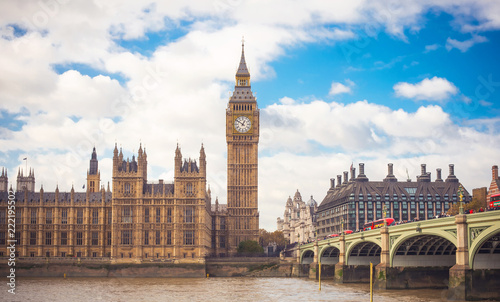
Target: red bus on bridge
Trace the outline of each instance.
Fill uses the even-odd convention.
[[[363,230],[370,230],[383,227],[384,225],[384,220],[386,221],[387,226],[390,226],[395,225],[395,219],[391,218],[385,218],[385,219],[381,219],[364,224]]]
[[[489,205],[490,209],[499,209],[500,207],[500,192],[499,194],[495,194],[490,197],[490,200]]]

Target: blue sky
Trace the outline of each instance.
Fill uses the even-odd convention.
[[[370,179],[379,180],[385,177],[388,163],[393,163],[396,177],[405,180],[407,169],[413,180],[420,172],[420,165],[425,163],[434,177],[437,167],[447,171],[448,164],[454,164],[456,175],[468,190],[490,185],[491,166],[499,163],[500,137],[499,133],[500,73],[498,54],[500,39],[500,4],[494,1],[446,0],[406,1],[263,1],[226,0],[178,2],[170,1],[50,1],[1,2],[0,7],[0,89],[0,165],[9,170],[10,182],[25,162],[36,171],[37,190],[43,185],[45,190],[80,188],[85,180],[92,148],[96,146],[103,185],[111,181],[111,157],[115,142],[130,159],[142,143],[148,150],[149,181],[172,181],[174,151],[178,142],[185,158],[197,158],[202,142],[207,153],[209,182],[214,200],[226,203],[226,147],[224,127],[228,94],[234,89],[234,77],[241,53],[241,38],[245,36],[245,55],[252,79],[252,89],[257,96],[261,117],[259,172],[259,207],[262,227],[273,231],[278,216],[282,216],[286,199],[298,189],[306,201],[312,195],[320,203],[328,189],[329,181],[353,165],[365,162],[365,172]]]

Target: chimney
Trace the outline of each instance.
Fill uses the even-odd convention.
[[[499,178],[498,171],[498,167],[499,166],[496,165],[492,166],[492,180],[497,180]]]
[[[337,186],[340,186],[342,183],[342,176],[341,175],[337,175]]]
[[[331,188],[333,189],[335,186],[335,179],[333,178],[330,179]]]
[[[356,170],[357,169],[353,168],[351,170],[351,179],[349,180],[353,181],[356,177]]]
[[[344,171],[343,173],[344,177],[344,181],[343,184],[347,184],[348,180],[348,171]]]
[[[436,182],[442,182],[441,173],[441,169],[439,168],[436,169],[437,176],[436,178]]]
[[[386,182],[388,182],[397,181],[397,180],[393,174],[393,165],[394,164],[390,163],[388,165],[388,174],[384,180]]]
[[[357,178],[358,181],[368,181],[368,179],[364,173],[364,163],[360,163],[359,166],[359,174]]]
[[[425,176],[427,175],[426,172],[426,164],[421,164],[421,176]]]
[[[446,180],[446,182],[458,182],[458,180],[454,174],[454,166],[453,164],[449,164],[449,174]]]

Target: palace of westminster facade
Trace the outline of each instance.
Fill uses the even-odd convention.
[[[245,60],[243,44],[241,58],[237,72],[235,87],[226,111],[227,169],[227,204],[212,203],[210,190],[207,186],[206,155],[202,144],[198,163],[194,160],[183,160],[179,145],[175,151],[174,183],[164,183],[162,179],[155,183],[147,183],[147,151],[140,146],[136,157],[125,161],[122,151],[115,145],[113,157],[112,190],[101,184],[95,147],[91,156],[85,192],[60,192],[57,186],[55,192],[35,191],[35,179],[34,170],[18,171],[15,198],[15,219],[11,218],[8,210],[9,190],[7,171],[3,168],[0,178],[0,246],[7,246],[10,239],[16,240],[16,257],[107,257],[114,262],[137,262],[155,260],[169,260],[181,262],[199,262],[210,256],[222,256],[235,254],[240,241],[251,240],[258,241],[259,231],[258,192],[258,167],[259,111],[256,100],[251,90],[250,75]],[[15,220],[15,233],[12,239],[7,226]],[[6,248],[0,248],[0,257],[5,255]]]

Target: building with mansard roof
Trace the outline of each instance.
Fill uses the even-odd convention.
[[[285,239],[287,239],[289,243],[304,243],[309,242],[315,238],[315,234],[314,234],[316,223],[316,212],[318,208],[317,204],[312,195],[310,199],[306,202],[303,201],[300,193],[297,189],[293,199],[289,197],[286,204],[283,218],[277,218],[277,230],[283,232]]]
[[[317,217],[317,226],[318,236],[326,236],[333,233],[338,233],[344,230],[357,230],[362,229],[364,224],[384,217],[383,213],[385,208],[386,217],[391,217],[398,221],[424,220],[433,218],[448,211],[451,206],[459,201],[458,192],[460,184],[454,173],[454,165],[450,164],[448,177],[444,181],[441,176],[441,169],[436,170],[436,179],[432,181],[430,172],[426,172],[426,164],[421,164],[421,173],[414,182],[410,179],[400,181],[393,175],[393,165],[388,163],[388,175],[381,181],[370,181],[364,172],[364,163],[359,163],[359,173],[356,177],[356,168],[351,168],[350,179],[348,171],[338,176],[336,185],[334,179],[330,179],[330,186],[325,197],[318,208]],[[471,195],[464,189],[463,202],[471,201]]]
[[[210,188],[207,188],[207,162],[203,144],[200,148],[199,160],[183,159],[179,145],[175,150],[174,180],[168,183],[161,180],[154,182],[147,180],[147,151],[140,146],[137,153],[126,159],[122,151],[115,146],[113,154],[112,191],[109,184],[106,190],[101,183],[96,148],[91,154],[85,192],[60,192],[57,186],[55,192],[35,191],[35,175],[32,169],[24,175],[23,170],[18,171],[16,192],[9,186],[7,172],[4,168],[0,177],[0,257],[5,256],[8,231],[7,227],[9,194],[14,194],[16,231],[15,233],[17,257],[104,257],[116,262],[168,261],[189,262],[203,262],[207,256],[222,256],[235,254],[240,242],[248,240],[258,241],[259,229],[258,195],[258,168],[259,110],[250,86],[250,74],[246,65],[243,44],[241,57],[235,77],[235,88],[225,111],[228,166],[227,204],[219,204],[218,200],[212,206]]]

